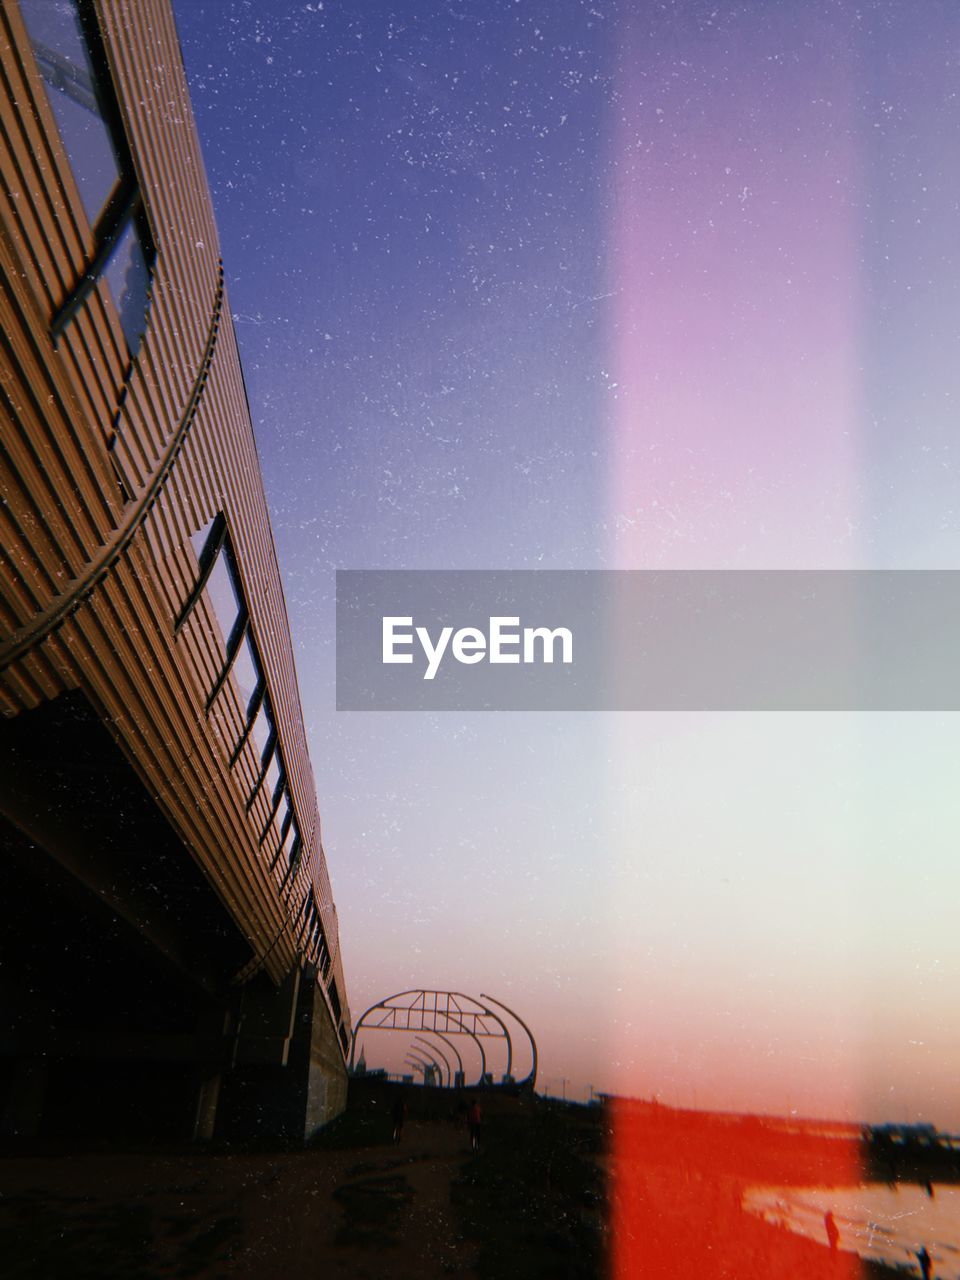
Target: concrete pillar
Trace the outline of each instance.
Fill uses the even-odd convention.
[[[278,989],[262,976],[245,991],[234,1067],[222,1077],[215,1131],[218,1137],[237,1138],[260,1136],[302,1141],[342,1111],[346,1103],[347,1078],[336,1030],[312,967],[293,971]]]
[[[303,1136],[308,1137],[337,1116],[346,1107],[347,1077],[336,1028],[329,1013],[321,990],[316,981],[315,973],[311,971],[309,980],[305,981],[298,1021],[298,1033],[294,1042],[295,1063],[305,1072],[307,1088]]]
[[[201,1081],[198,1092],[196,1116],[193,1135],[195,1141],[209,1141],[214,1135],[218,1102],[220,1093],[222,1077],[221,1072],[205,1076]]]

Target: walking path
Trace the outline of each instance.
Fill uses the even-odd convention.
[[[80,1154],[66,1158],[20,1157],[0,1160],[0,1236],[4,1241],[4,1280],[157,1280],[161,1277],[199,1280],[315,1280],[319,1275],[357,1280],[427,1280],[431,1277],[475,1275],[477,1246],[459,1237],[449,1199],[451,1186],[470,1157],[466,1132],[443,1122],[407,1122],[401,1146],[393,1147],[387,1132],[382,1145],[285,1153],[202,1154]]]

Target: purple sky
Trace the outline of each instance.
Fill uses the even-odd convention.
[[[682,1102],[960,1123],[951,1082],[960,1057],[954,999],[960,974],[960,933],[955,929],[958,727],[954,716],[339,715],[333,711],[333,570],[338,567],[954,567],[959,554],[954,429],[960,390],[958,14],[953,5],[891,3],[595,4],[570,1],[260,4],[193,0],[175,5],[214,201],[284,578],[354,1014],[389,992],[420,985],[492,992],[523,1012],[541,1039],[543,1084],[582,1097],[589,1084]]]

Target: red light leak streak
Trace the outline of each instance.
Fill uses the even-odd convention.
[[[672,1110],[657,1104],[624,1100],[611,1103],[612,1121],[608,1153],[611,1226],[610,1266],[612,1280],[634,1280],[638,1277],[693,1280],[860,1280],[860,1276],[890,1274],[867,1270],[853,1253],[828,1249],[826,1223],[822,1245],[742,1210],[743,1191],[750,1186],[849,1186],[862,1181],[858,1134],[827,1136],[802,1122],[789,1126],[783,1121]]]

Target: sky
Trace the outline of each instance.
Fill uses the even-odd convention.
[[[689,1105],[960,1126],[953,1082],[960,1059],[957,836],[960,832],[960,724],[955,714],[338,713],[335,709],[333,572],[338,568],[954,568],[960,555],[954,420],[960,395],[959,13],[951,3],[864,2],[607,3],[603,0],[332,0],[265,6],[243,0],[180,0],[174,5],[212,194],[287,599],[352,1013],[409,986],[488,992],[520,1011],[540,1043],[540,1087],[584,1099],[593,1088]],[[368,1064],[398,1065],[406,1050],[383,1034],[363,1038]]]

